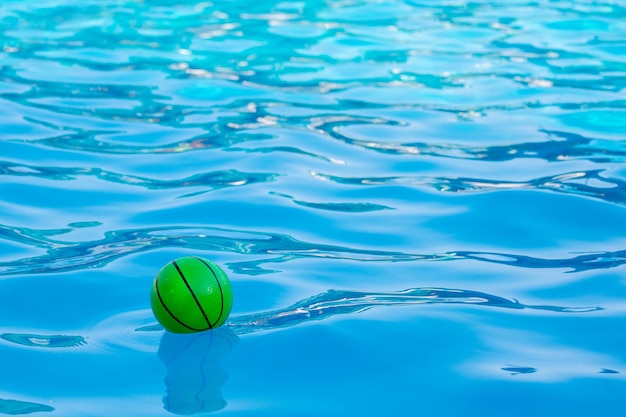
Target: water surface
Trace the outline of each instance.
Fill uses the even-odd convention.
[[[254,416],[385,415],[490,416],[621,415],[626,359],[624,353],[626,236],[626,3],[620,0],[443,2],[426,0],[253,2],[238,0],[203,2],[93,0],[8,0],[0,4],[0,330],[0,414],[46,414],[64,416],[161,416],[206,413]],[[151,314],[148,295],[153,277],[164,263],[183,254],[205,256],[223,266],[233,282],[235,302],[229,323],[218,330],[187,336],[164,333]]]

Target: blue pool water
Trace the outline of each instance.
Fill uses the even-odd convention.
[[[626,2],[619,0],[530,1],[332,0],[323,1],[3,0],[0,11],[0,415],[161,416],[209,413],[232,416],[622,416],[626,371]],[[154,274],[168,261],[182,255],[200,255],[219,263],[231,277],[235,300],[229,323],[218,330],[183,336],[163,332],[150,312],[149,293]]]

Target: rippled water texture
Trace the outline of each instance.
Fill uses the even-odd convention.
[[[161,416],[206,413],[239,416],[622,416],[626,370],[626,233],[626,1],[432,1],[428,0],[228,1],[2,0],[0,12],[0,415]],[[202,255],[220,264],[232,279],[235,301],[230,321],[218,330],[183,336],[165,333],[151,314],[148,296],[153,277],[163,264],[180,255]]]

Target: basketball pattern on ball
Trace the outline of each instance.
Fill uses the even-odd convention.
[[[156,276],[153,283],[151,295],[151,306],[157,320],[168,330],[175,333],[188,333],[204,331],[219,327],[227,319],[232,307],[232,290],[230,282],[222,269],[214,263],[203,258],[190,256],[176,259],[165,265]]]

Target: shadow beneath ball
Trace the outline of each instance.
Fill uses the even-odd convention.
[[[227,328],[224,328],[192,334],[175,334],[168,332],[164,332],[159,347],[158,356],[168,370],[165,378],[166,394],[163,400],[164,408],[169,412],[180,415],[189,415],[216,411],[225,407],[227,403],[223,398],[221,390],[228,378],[228,374],[222,367],[220,363],[238,341],[238,337]]]

